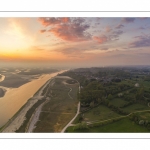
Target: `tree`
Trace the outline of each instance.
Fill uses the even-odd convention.
[[[113,98],[111,94],[108,95],[108,100],[112,100],[112,98]]]
[[[102,101],[99,97],[97,101],[99,102],[97,103],[101,103],[101,101]]]
[[[78,123],[78,124],[74,126],[73,130],[81,129],[85,129],[89,127],[87,126],[86,122],[81,122],[83,123]]]
[[[143,100],[144,90],[143,88],[140,88],[140,90],[138,90],[136,96],[136,100],[140,100],[139,101]]]
[[[94,107],[94,102],[93,100],[90,104],[90,107]]]
[[[79,115],[79,117],[78,121],[81,122],[83,121],[83,116],[81,115]]]

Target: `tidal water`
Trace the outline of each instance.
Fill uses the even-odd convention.
[[[11,119],[14,114],[28,101],[28,99],[32,97],[38,90],[41,87],[51,78],[55,76],[59,73],[64,72],[62,71],[54,73],[48,74],[46,74],[41,76],[37,79],[32,80],[32,81],[27,83],[23,85],[18,88],[14,88],[10,89],[6,92],[4,97],[0,98],[0,127],[4,125],[9,119]]]

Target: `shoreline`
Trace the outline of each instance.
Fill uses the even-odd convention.
[[[7,92],[7,88],[6,88],[2,86],[0,86],[0,98],[4,97],[6,92]],[[0,75],[0,82],[2,82],[5,78],[5,76],[1,74]]]
[[[0,132],[5,132],[9,133],[14,132],[22,125],[25,119],[25,116],[27,112],[33,105],[39,101],[42,97],[41,95],[42,95],[43,90],[52,79],[60,73],[67,71],[65,70],[61,70],[63,71],[59,71],[51,74],[51,77],[36,91],[32,97],[28,99],[24,105],[22,105],[22,107],[10,118],[12,119],[10,119],[3,125],[0,127],[2,128]],[[43,74],[42,77],[41,75],[39,79],[44,77],[43,76]]]

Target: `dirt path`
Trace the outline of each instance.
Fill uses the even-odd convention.
[[[76,114],[72,120],[62,129],[61,133],[64,133],[66,129],[70,126],[72,126],[72,122],[75,120],[78,115],[80,111],[80,103],[79,101],[78,106],[77,113]],[[79,95],[80,93],[80,83],[76,80],[79,84]],[[69,92],[72,90],[70,88],[70,91]],[[69,95],[69,93],[67,94]]]
[[[70,94],[70,93],[72,90],[72,89],[71,87],[69,93],[68,91],[68,96],[72,99],[73,99]]]
[[[62,129],[61,133],[64,133],[67,128],[72,125],[72,123],[78,115],[80,110],[80,103],[79,101],[78,106],[77,113],[76,114],[72,120]]]
[[[145,112],[150,111],[150,110],[142,110],[144,111],[139,111],[133,112],[125,116],[122,116],[118,117],[105,120],[101,121],[95,120],[96,121],[85,122],[88,124],[92,124],[98,122],[96,123],[100,123],[108,121],[114,119],[124,118],[129,116],[133,114],[134,113],[141,112]]]
[[[96,123],[101,123],[115,119],[124,118],[129,116],[133,114],[133,113],[144,112],[150,111],[150,110],[144,110],[142,111],[136,111],[129,114],[125,116],[123,116],[112,118],[105,120],[101,120],[103,121],[98,120],[86,122],[87,124],[88,125]],[[71,126],[76,126],[76,124],[71,124],[71,122],[68,126],[68,127]]]

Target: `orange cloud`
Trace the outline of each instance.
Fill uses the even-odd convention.
[[[108,41],[108,38],[106,36],[102,36],[98,37],[99,36],[95,36],[92,38],[100,44],[102,44]]]
[[[53,33],[55,36],[64,40],[69,41],[75,42],[80,41],[85,41],[89,39],[90,39],[90,35],[89,34],[85,34],[84,32],[88,27],[87,25],[71,24],[62,24],[58,25],[49,30],[49,32]]]
[[[47,31],[44,29],[39,31],[41,32],[39,33],[43,33]]]
[[[63,21],[62,22],[66,23],[70,21],[70,18],[66,17],[61,18],[59,19]]]
[[[50,26],[50,30],[46,31],[54,34],[57,37],[67,41],[77,42],[78,41],[85,41],[90,39],[91,37],[91,35],[85,31],[90,27],[90,26],[84,22],[85,20],[80,18],[76,18],[72,19],[68,18],[39,18],[39,20],[43,26],[48,27],[46,26]],[[41,33],[46,32],[42,30],[41,30]]]
[[[105,29],[107,33],[111,32],[112,30],[108,25]]]
[[[58,18],[52,17],[46,17],[48,18],[42,17],[44,18],[39,18],[38,20],[43,26],[48,27],[46,26],[54,25],[62,23],[66,23],[70,21],[70,18],[64,17],[60,18],[59,16]]]

